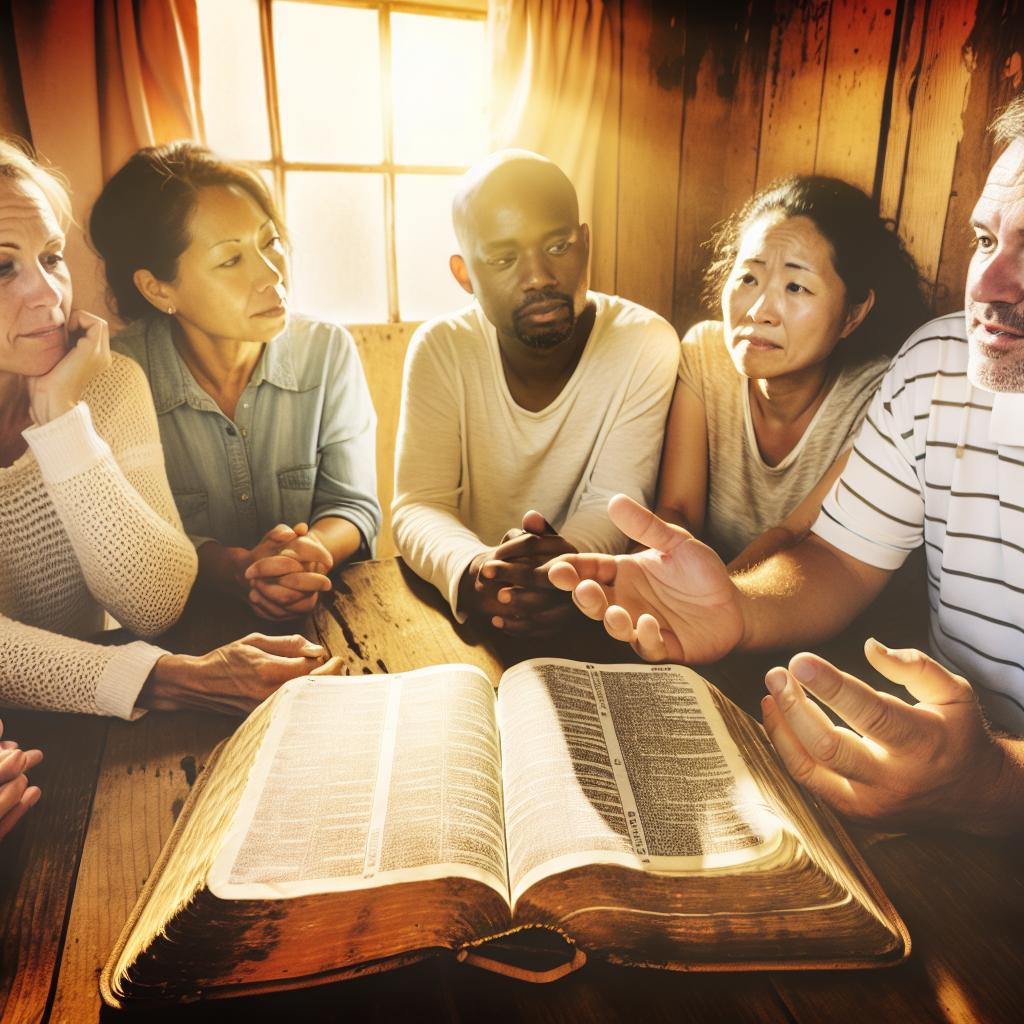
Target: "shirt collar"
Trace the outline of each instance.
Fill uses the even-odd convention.
[[[198,385],[174,346],[168,317],[147,321],[146,328],[150,384],[157,413],[162,414],[184,403],[198,409],[216,408],[211,397]],[[257,387],[265,381],[284,390],[295,391],[299,389],[289,346],[281,344],[283,337],[266,345],[250,381],[251,386]]]
[[[989,435],[990,440],[998,444],[1020,447],[1024,445],[1024,393],[1014,392],[1000,392],[994,395],[990,420]]]

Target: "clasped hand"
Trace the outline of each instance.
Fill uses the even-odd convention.
[[[524,515],[521,527],[507,532],[498,546],[478,556],[465,572],[460,590],[460,604],[466,612],[487,616],[494,627],[510,636],[540,636],[555,632],[572,614],[572,607],[549,581],[547,567],[554,558],[576,552],[574,548],[551,527],[540,513],[531,510]]]
[[[332,586],[328,574],[333,565],[333,558],[327,548],[305,522],[292,527],[282,523],[273,527],[249,553],[242,575],[241,585],[246,589],[248,601],[256,614],[266,619],[279,620],[294,618],[307,614],[314,608],[319,594],[330,590]]]
[[[11,740],[1,740],[0,745],[0,841],[4,838],[30,807],[37,803],[41,794],[38,786],[29,786],[26,773],[42,761],[44,755],[38,750],[21,750],[16,742]],[[0,721],[0,737],[3,731],[3,725]]]

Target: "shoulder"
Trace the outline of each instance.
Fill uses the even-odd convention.
[[[277,355],[286,359],[292,368],[300,388],[311,387],[326,379],[330,380],[338,370],[359,363],[357,347],[351,333],[342,325],[293,314],[284,333],[270,343],[278,349]]]
[[[140,365],[133,359],[115,351],[111,353],[111,364],[89,382],[82,396],[90,406],[90,410],[95,413],[98,408],[111,408],[128,401],[136,401],[140,398],[151,402],[148,382]]]
[[[700,352],[704,354],[716,355],[724,351],[724,326],[721,321],[713,320],[697,322],[687,330],[681,341],[681,347],[684,352]]]
[[[641,344],[645,350],[672,351],[673,357],[678,354],[679,337],[673,326],[656,312],[628,299],[591,291],[587,296],[597,304],[595,326],[606,336],[624,339],[634,346]]]
[[[121,354],[130,358],[140,365],[145,365],[148,357],[149,337],[148,322],[144,319],[134,321],[111,337],[110,346],[112,351]]]
[[[416,329],[409,343],[407,358],[409,367],[426,362],[442,362],[457,368],[472,354],[485,351],[487,339],[487,327],[482,310],[475,302],[458,311],[427,320]]]
[[[960,375],[966,372],[968,357],[968,346],[964,313],[960,311],[936,318],[923,325],[910,336],[893,358],[888,370],[888,376],[906,383],[941,375]]]

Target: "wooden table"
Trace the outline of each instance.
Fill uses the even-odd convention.
[[[6,733],[26,745],[44,747],[47,759],[33,774],[45,798],[0,846],[0,1019],[6,1024],[49,1020],[77,1024],[102,1019],[245,1021],[287,1017],[295,1020],[388,1019],[596,1021],[626,1018],[647,1021],[1017,1021],[1024,1001],[1024,843],[939,835],[885,838],[856,832],[867,858],[908,925],[914,942],[911,959],[899,967],[873,971],[703,975],[616,968],[595,963],[550,986],[530,986],[441,959],[373,977],[301,991],[131,1015],[102,1008],[97,977],[196,775],[215,744],[233,730],[234,720],[205,713],[151,713],[135,724],[59,714],[5,711]],[[395,561],[362,564],[345,571],[332,603],[316,618],[326,640],[346,657],[346,673],[399,671],[445,661],[466,661],[493,673],[525,657],[552,654],[610,662],[631,660],[631,654],[581,618],[578,630],[543,644],[511,643],[487,630],[453,626],[437,595]],[[164,644],[178,651],[200,652],[260,626],[244,612],[198,594]],[[704,671],[744,706],[753,707],[762,692],[763,668],[775,659],[734,658]],[[858,671],[864,667],[855,653],[864,631],[858,624],[828,654]]]

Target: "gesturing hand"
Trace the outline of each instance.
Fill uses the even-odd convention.
[[[575,548],[557,533],[539,512],[531,510],[524,515],[521,528],[515,528],[507,532],[498,546],[475,559],[464,577],[462,591],[466,598],[462,603],[465,610],[489,616],[492,625],[511,635],[543,635],[556,631],[572,613],[571,606],[549,581],[546,566],[552,558],[575,552]]]
[[[774,667],[765,678],[770,694],[761,701],[766,731],[791,775],[822,799],[853,819],[898,826],[944,824],[979,833],[1001,831],[998,812],[986,798],[997,792],[997,783],[1005,766],[1005,753],[986,728],[970,683],[916,649],[890,650],[871,638],[865,644],[866,658],[884,677],[903,686],[921,703],[914,705],[878,691],[813,654],[801,653],[792,658],[787,669]],[[805,688],[838,713],[854,730],[837,727],[804,692]]]
[[[21,750],[13,740],[0,741],[0,841],[4,838],[23,816],[40,798],[41,792],[38,786],[29,786],[26,773],[42,761],[44,755],[38,750]],[[0,736],[4,730],[0,721]]]
[[[668,524],[622,493],[610,499],[608,509],[611,520],[628,537],[646,546],[645,550],[626,555],[577,554],[559,558],[550,566],[549,575],[554,586],[573,593],[573,601],[587,617],[604,621],[607,632],[616,639],[629,643],[638,654],[650,661],[670,660],[697,663],[712,661],[729,652],[739,641],[744,631],[739,594],[719,556],[683,528]]]
[[[49,372],[41,376],[27,378],[30,411],[34,422],[38,425],[45,424],[71,410],[81,398],[89,382],[99,373],[110,365],[109,329],[105,320],[80,310],[73,310],[68,318],[67,327],[70,338],[80,334],[76,342],[71,343],[67,352]]]
[[[321,664],[327,650],[299,635],[273,636],[254,633],[202,656],[166,655],[158,660],[139,697],[138,705],[157,710],[192,708],[230,713],[247,713],[287,681],[299,675],[312,674]],[[332,662],[322,668],[331,668]]]
[[[250,554],[249,564],[244,573],[244,580],[248,587],[248,599],[254,611],[263,618],[278,620],[298,617],[312,611],[320,593],[331,590],[331,582],[327,575],[333,565],[333,558],[323,543],[304,522],[292,527],[280,523],[270,530]]]

